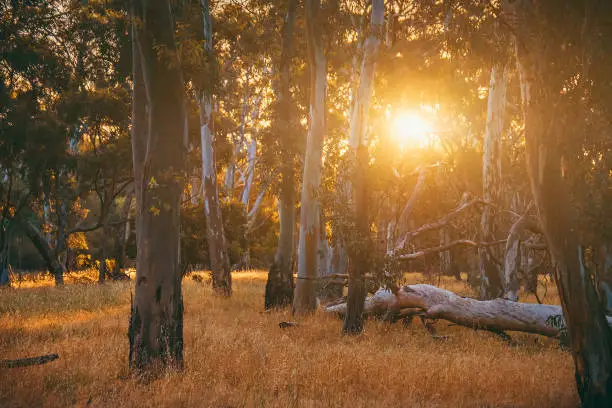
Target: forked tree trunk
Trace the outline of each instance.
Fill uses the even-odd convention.
[[[308,50],[308,64],[310,75],[310,121],[306,149],[301,198],[301,204],[298,257],[298,274],[293,302],[293,314],[312,313],[316,308],[316,283],[318,267],[318,257],[317,252],[320,236],[320,215],[319,202],[317,197],[321,182],[322,150],[325,131],[325,113],[327,80],[326,75],[326,59],[323,48],[320,27],[320,0],[305,0],[306,22]]]
[[[211,267],[213,288],[216,293],[223,296],[231,296],[232,286],[230,265],[228,256],[220,203],[219,199],[213,136],[212,107],[212,96],[204,90],[201,95],[199,100],[202,162],[202,182],[204,194],[204,207],[207,224],[207,238]],[[209,0],[202,0],[205,47],[208,54],[212,56],[212,30],[209,4]]]
[[[506,105],[507,73],[507,68],[505,64],[495,64],[491,71],[491,75],[488,99],[486,128],[484,142],[483,171],[483,196],[485,200],[496,204],[500,203],[502,183],[501,176],[501,160],[502,138]],[[496,298],[503,295],[503,285],[502,272],[492,257],[499,256],[499,252],[496,253],[494,248],[479,248],[479,265],[481,281],[481,299],[488,299]],[[481,218],[481,241],[487,242],[496,240],[496,231],[493,206],[485,206]]]
[[[138,228],[137,234],[138,246],[136,280],[128,333],[130,347],[129,360],[130,367],[137,370],[157,370],[163,367],[182,367],[183,355],[183,305],[181,289],[181,273],[179,263],[179,212],[184,174],[186,121],[183,79],[177,54],[170,6],[167,1],[158,0],[150,2],[134,2],[132,7],[133,53],[133,105],[132,130],[134,165],[136,184]],[[164,58],[160,59],[155,47],[164,46]]]
[[[533,1],[504,2],[504,12],[517,17],[514,21],[521,21],[512,27],[517,47],[517,58],[521,72],[525,118],[525,132],[528,170],[533,194],[549,249],[556,266],[554,273],[568,330],[575,366],[575,375],[579,396],[584,407],[597,407],[612,406],[612,334],[589,273],[584,262],[583,253],[574,212],[566,186],[561,177],[560,160],[558,141],[570,138],[562,120],[564,113],[557,111],[556,107],[565,105],[558,100],[565,97],[555,85],[547,81],[557,74],[555,65],[549,63],[547,57],[557,48],[548,42],[562,34],[560,30],[550,35],[551,26],[546,24],[547,18]],[[579,111],[583,108],[576,106]]]
[[[290,71],[293,52],[293,42],[297,5],[297,0],[289,0],[282,35],[281,52],[279,66],[278,102],[279,116],[279,128],[283,132],[281,136],[282,154],[281,180],[278,203],[280,228],[278,244],[274,259],[269,271],[265,292],[265,309],[288,306],[292,303],[294,286],[293,277],[293,259],[295,220],[296,216],[295,201],[294,162],[294,148],[293,127],[296,121],[292,118],[293,110],[293,104],[290,91]]]
[[[350,258],[348,287],[347,310],[342,331],[347,334],[360,334],[363,330],[363,305],[366,294],[365,275],[369,268],[371,248],[369,217],[367,209],[367,196],[366,175],[369,159],[366,139],[367,121],[373,88],[375,64],[378,55],[383,28],[385,9],[384,0],[373,0],[369,34],[365,41],[363,58],[359,84],[350,119],[350,137],[349,141],[353,162],[351,166],[353,170],[352,184],[350,189],[353,213],[357,232],[356,242],[349,254]]]

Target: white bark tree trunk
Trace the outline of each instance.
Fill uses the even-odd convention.
[[[483,173],[483,196],[486,201],[498,204],[501,198],[501,160],[502,138],[506,105],[507,76],[508,76],[506,64],[496,64],[492,67],[488,100],[486,128],[484,142]],[[481,280],[481,298],[488,299],[499,297],[503,295],[503,285],[502,272],[493,259],[494,256],[500,254],[495,252],[493,248],[479,248],[479,265]],[[494,206],[486,206],[483,211],[481,221],[481,241],[487,242],[495,240],[496,230],[494,220]]]
[[[317,196],[321,181],[322,149],[325,131],[325,115],[327,79],[326,67],[327,63],[323,48],[320,27],[320,0],[305,0],[306,22],[308,46],[308,63],[310,74],[310,119],[306,150],[301,197],[301,203],[298,260],[298,274],[293,303],[293,314],[312,313],[316,308],[316,295],[315,291],[318,268],[318,259],[317,252],[320,236],[320,211]]]
[[[442,319],[467,327],[495,331],[520,331],[554,337],[566,326],[562,318],[562,306],[514,302],[499,298],[492,300],[481,301],[470,298],[462,297],[454,293],[434,286],[423,284],[402,286],[396,293],[381,288],[373,295],[367,298],[364,305],[364,313],[370,316],[383,316],[392,321],[417,314],[427,318]],[[345,302],[326,307],[326,312],[342,315],[346,314],[347,306]],[[551,321],[556,318],[560,319],[560,324],[555,324]],[[612,318],[608,317],[608,324],[612,324]]]
[[[212,124],[212,95],[203,91],[199,99],[202,164],[202,183],[204,195],[204,207],[207,224],[207,237],[211,267],[213,288],[217,294],[224,296],[230,296],[232,292],[231,274],[219,198]],[[212,56],[212,30],[209,5],[209,0],[201,0],[203,12],[205,48],[207,52]]]

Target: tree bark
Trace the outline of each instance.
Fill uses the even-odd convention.
[[[496,64],[492,67],[488,99],[487,119],[484,142],[483,171],[483,196],[485,201],[496,204],[500,204],[502,183],[501,176],[501,160],[502,138],[506,105],[506,93],[508,72],[505,64]],[[502,296],[504,294],[502,272],[493,259],[495,253],[493,248],[479,248],[479,265],[481,280],[481,298],[490,299]],[[496,228],[494,220],[494,206],[485,206],[481,218],[481,241],[491,241],[495,239],[496,233]]]
[[[212,95],[204,90],[199,99],[202,163],[202,182],[204,194],[204,207],[207,224],[207,237],[212,275],[212,283],[215,293],[222,296],[231,296],[232,290],[231,272],[219,198],[213,137],[212,106]],[[204,25],[204,35],[206,52],[211,56],[213,55],[212,40],[212,31],[209,0],[201,0]]]
[[[10,220],[4,217],[0,221],[0,287],[6,286],[10,286],[9,261],[9,248],[10,234],[9,236]]]
[[[298,274],[293,302],[293,314],[313,313],[316,308],[316,282],[318,267],[318,257],[317,252],[320,236],[320,215],[319,202],[317,195],[321,183],[322,149],[325,132],[325,114],[327,81],[326,74],[326,59],[323,48],[320,27],[320,0],[305,0],[308,53],[308,65],[310,73],[310,119],[306,150],[301,197],[301,204],[298,257]]]
[[[584,262],[582,244],[578,232],[576,216],[570,202],[570,196],[561,176],[559,141],[571,138],[563,121],[559,120],[566,112],[557,110],[565,103],[558,84],[548,79],[557,75],[557,66],[548,60],[557,44],[549,42],[557,35],[564,36],[560,30],[551,34],[552,27],[546,24],[548,17],[533,1],[512,2],[505,1],[503,13],[515,16],[513,29],[517,50],[517,59],[521,73],[525,122],[525,133],[528,171],[532,190],[544,234],[552,257],[556,265],[554,273],[568,330],[575,366],[575,375],[578,391],[583,407],[597,407],[612,406],[612,334],[589,273]],[[581,111],[582,107],[576,106],[577,111]],[[584,26],[589,27],[585,19]]]
[[[467,327],[495,331],[517,331],[538,334],[550,337],[557,337],[566,327],[562,315],[562,307],[555,305],[550,305],[514,302],[499,298],[482,301],[470,298],[462,297],[454,293],[434,286],[423,284],[402,286],[396,293],[381,288],[373,295],[367,298],[364,304],[364,313],[369,316],[384,317],[391,321],[396,321],[405,317],[416,315],[436,319],[443,319]],[[346,314],[347,306],[345,302],[326,307],[326,312],[342,315]],[[612,318],[608,317],[606,325],[612,324]],[[560,319],[555,323],[551,320]]]
[[[63,277],[64,271],[64,265],[59,261],[53,248],[49,244],[45,236],[40,229],[29,220],[21,219],[14,219],[19,222],[26,234],[38,251],[47,266],[48,270],[54,277],[56,286],[60,286],[64,284]]]
[[[133,53],[133,109],[132,144],[137,147],[133,152],[135,169],[138,225],[137,238],[138,247],[135,295],[132,304],[128,333],[130,349],[129,356],[130,367],[139,371],[157,370],[163,367],[181,368],[183,363],[183,305],[181,289],[181,274],[179,262],[179,213],[183,180],[185,176],[184,167],[186,131],[184,85],[176,48],[170,4],[165,0],[134,2],[132,7]],[[163,56],[158,55],[154,46],[165,48]]]
[[[113,278],[120,276],[122,270],[125,266],[126,252],[126,247],[131,234],[130,221],[130,211],[134,196],[134,191],[130,190],[126,195],[121,211],[121,218],[125,221],[117,230],[115,241],[114,269],[112,274]]]
[[[597,271],[597,284],[600,300],[605,310],[606,314],[612,314],[612,243],[605,243],[600,245],[599,249],[596,273]]]
[[[363,306],[366,293],[365,281],[364,277],[369,268],[371,246],[369,216],[367,209],[367,196],[366,175],[369,159],[366,137],[368,115],[373,86],[376,60],[378,56],[384,21],[385,8],[384,0],[372,0],[372,7],[369,34],[364,43],[364,51],[359,84],[350,120],[350,128],[349,143],[353,160],[351,166],[354,171],[350,188],[353,213],[357,235],[355,244],[351,246],[349,253],[350,260],[347,305],[347,312],[344,320],[343,333],[348,334],[360,334],[363,330]]]
[[[506,247],[504,263],[504,298],[513,301],[518,301],[518,294],[520,287],[519,270],[521,266],[521,255],[522,257],[520,235],[525,229],[540,231],[536,221],[526,213],[511,227],[506,243]]]

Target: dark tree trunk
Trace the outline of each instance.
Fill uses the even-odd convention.
[[[106,240],[103,240],[101,248],[101,252],[99,270],[98,283],[103,284],[105,281],[108,273],[108,269],[106,261],[107,257],[107,245]],[[108,214],[102,227],[102,233],[103,237],[108,237],[110,233],[108,225]]]
[[[281,174],[281,182],[279,196],[279,213],[280,229],[278,245],[273,263],[270,268],[265,293],[265,309],[292,305],[294,284],[293,279],[293,256],[296,209],[295,210],[294,149],[293,127],[295,123],[293,116],[293,105],[290,90],[290,72],[293,49],[293,36],[296,17],[297,0],[289,0],[283,31],[279,67],[278,102],[279,128],[282,132],[281,137],[281,144],[283,152]]]
[[[158,369],[162,367],[182,367],[183,355],[183,307],[179,261],[179,213],[184,165],[186,124],[185,115],[184,86],[176,49],[170,6],[167,1],[158,0],[147,2],[135,2],[132,9],[133,25],[133,125],[132,129],[134,164],[136,180],[137,214],[138,222],[137,242],[138,246],[135,294],[132,305],[128,334],[130,347],[129,365],[136,370]],[[165,51],[163,59],[158,56],[154,47],[163,46]]]
[[[38,227],[28,220],[19,220],[19,222],[26,234],[38,251],[42,257],[49,271],[55,277],[55,284],[59,286],[64,284],[63,275],[65,271],[64,266],[58,259],[54,249],[49,244],[46,238]]]
[[[4,222],[0,221],[0,287],[10,285],[9,262],[9,227],[1,224],[7,224],[7,220],[3,220]]]
[[[114,256],[115,263],[114,264],[114,269],[112,273],[113,278],[119,277],[121,274],[125,266],[126,250],[127,243],[131,232],[130,229],[130,212],[131,206],[134,196],[134,191],[130,190],[127,194],[121,211],[121,217],[124,221],[117,230],[115,241]]]
[[[561,84],[551,79],[557,75],[557,65],[550,63],[558,46],[552,40],[564,36],[564,31],[549,32],[555,28],[548,24],[548,15],[533,1],[505,2],[503,12],[517,17],[511,20],[517,47],[517,58],[522,84],[525,115],[525,133],[528,171],[533,194],[549,250],[556,265],[554,272],[569,336],[575,367],[575,375],[578,391],[583,407],[612,407],[612,333],[608,325],[589,272],[585,266],[576,215],[571,205],[570,195],[561,176],[561,155],[558,147],[560,142],[572,138],[565,125],[567,111],[561,111],[567,104],[567,97],[560,93]],[[589,22],[585,20],[582,24],[591,29]],[[583,107],[575,106],[576,111],[582,111]],[[585,16],[597,16],[592,11]]]
[[[598,258],[596,271],[597,283],[597,287],[601,303],[607,315],[612,315],[612,243],[608,242],[600,245],[598,252]]]
[[[363,330],[363,311],[366,294],[365,275],[368,271],[371,250],[370,229],[367,204],[366,172],[368,165],[368,153],[366,144],[360,144],[356,156],[357,161],[353,186],[354,211],[357,234],[357,241],[352,246],[350,254],[348,289],[347,306],[347,312],[344,319],[343,332],[347,334],[360,334]]]
[[[363,307],[366,294],[365,275],[369,268],[370,254],[373,249],[373,245],[371,241],[366,180],[366,175],[369,164],[368,148],[366,141],[367,118],[373,89],[375,62],[378,55],[384,20],[385,9],[384,0],[373,0],[370,24],[370,32],[364,43],[364,52],[359,84],[351,116],[350,131],[350,142],[352,157],[354,161],[351,165],[354,170],[351,188],[353,213],[357,235],[355,244],[351,246],[349,253],[350,258],[348,287],[347,312],[344,321],[343,332],[347,334],[360,334],[363,330]]]

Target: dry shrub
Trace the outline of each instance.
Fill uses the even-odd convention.
[[[0,291],[0,358],[7,359],[57,352],[61,359],[43,366],[0,370],[0,407],[56,407],[73,406],[112,407],[268,407],[464,407],[578,407],[571,356],[559,349],[555,341],[534,335],[514,334],[518,346],[509,346],[491,334],[437,322],[439,332],[449,336],[447,341],[434,340],[416,321],[409,328],[369,320],[364,336],[346,338],[340,334],[341,324],[336,318],[320,313],[300,320],[300,326],[282,330],[277,323],[291,318],[287,311],[266,313],[262,312],[265,272],[247,272],[234,274],[235,293],[231,299],[215,298],[208,284],[190,279],[184,280],[185,320],[185,372],[170,372],[153,381],[143,382],[129,376],[127,365],[128,342],[127,331],[131,282],[108,283],[104,285],[68,285],[62,288],[43,286]],[[451,279],[443,279],[443,286],[467,294],[468,287]],[[421,275],[407,275],[407,281],[417,282]]]

